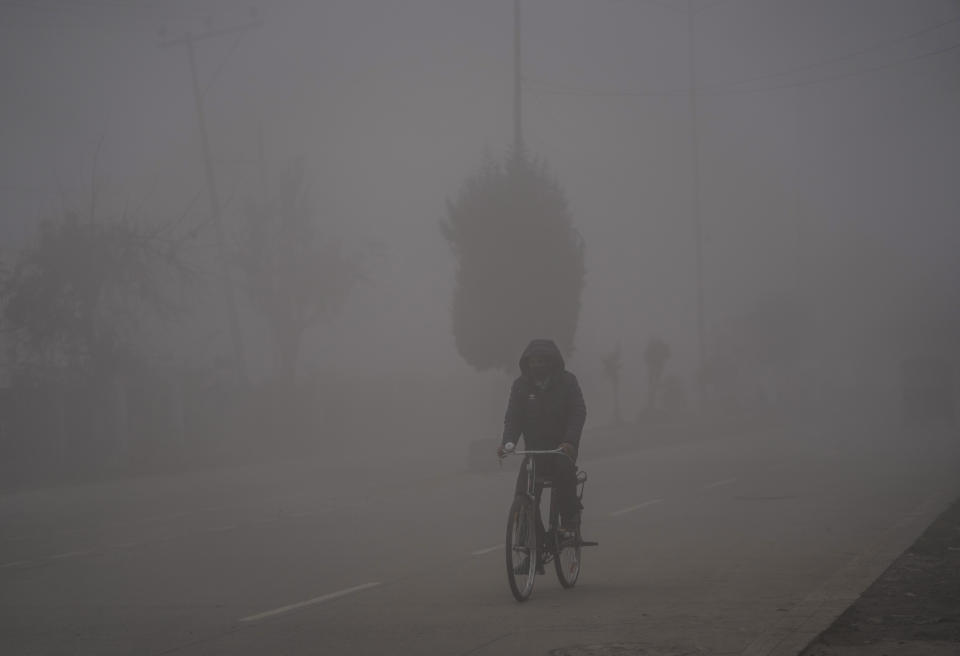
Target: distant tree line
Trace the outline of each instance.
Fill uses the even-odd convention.
[[[209,436],[257,428],[274,448],[292,433],[311,432],[314,440],[322,433],[315,421],[318,412],[298,377],[302,348],[310,332],[337,314],[351,290],[365,278],[362,255],[348,253],[329,221],[316,209],[302,164],[293,161],[264,196],[247,198],[244,214],[234,217],[228,275],[239,290],[246,311],[259,318],[274,355],[272,370],[245,388],[220,375],[218,367],[226,357],[225,339],[208,339],[209,327],[201,317],[208,307],[222,308],[218,285],[190,248],[196,227],[180,235],[160,237],[169,224],[151,227],[131,216],[112,217],[103,212],[71,209],[40,223],[31,242],[0,267],[0,335],[8,385],[0,389],[0,461],[13,454],[48,463],[97,450],[104,460],[125,461],[135,457],[130,448],[146,433],[159,433],[148,450],[179,449],[193,454]],[[190,343],[208,343],[206,358],[180,348]]]

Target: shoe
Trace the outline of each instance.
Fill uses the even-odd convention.
[[[529,568],[529,556],[525,556],[519,565],[515,567],[514,572],[515,575],[527,575]]]
[[[529,558],[524,558],[520,565],[515,568],[514,573],[516,575],[527,575],[529,568]],[[538,559],[536,565],[536,573],[539,575],[545,575],[545,570],[543,562]]]
[[[561,530],[567,533],[576,533],[580,527],[580,514],[579,512],[569,517],[561,518]]]

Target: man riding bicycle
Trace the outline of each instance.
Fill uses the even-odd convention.
[[[579,527],[581,504],[578,498],[575,462],[586,416],[585,402],[576,376],[565,369],[565,362],[559,349],[553,341],[548,339],[533,339],[523,352],[519,362],[521,374],[512,384],[504,421],[503,437],[497,455],[503,457],[506,443],[516,444],[522,434],[527,450],[541,450],[562,449],[569,457],[540,458],[537,462],[538,474],[551,479],[560,514],[561,528],[566,531],[574,531]],[[525,467],[521,467],[516,484],[516,492],[521,495],[527,488]]]

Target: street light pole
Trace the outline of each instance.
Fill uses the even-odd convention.
[[[522,152],[523,148],[522,125],[522,85],[521,62],[521,0],[514,0],[514,48],[513,57],[514,61],[513,72],[513,135],[514,155],[519,156]]]
[[[688,0],[688,33],[689,55],[688,54],[690,88],[689,93],[689,107],[691,122],[692,195],[692,214],[695,236],[696,315],[697,331],[697,385],[699,406],[703,409],[705,398],[704,371],[705,347],[704,291],[703,272],[703,243],[700,192],[697,80],[696,67],[695,14],[692,0]]]

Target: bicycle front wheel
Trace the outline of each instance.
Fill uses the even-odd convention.
[[[581,567],[581,540],[579,528],[575,533],[563,535],[557,530],[556,537],[556,556],[554,561],[556,573],[560,583],[565,588],[570,588],[574,586],[578,579]]]
[[[536,565],[538,550],[535,511],[533,504],[526,496],[516,496],[511,506],[507,524],[505,548],[507,575],[511,591],[516,600],[521,602],[528,599],[533,590],[536,574]]]

